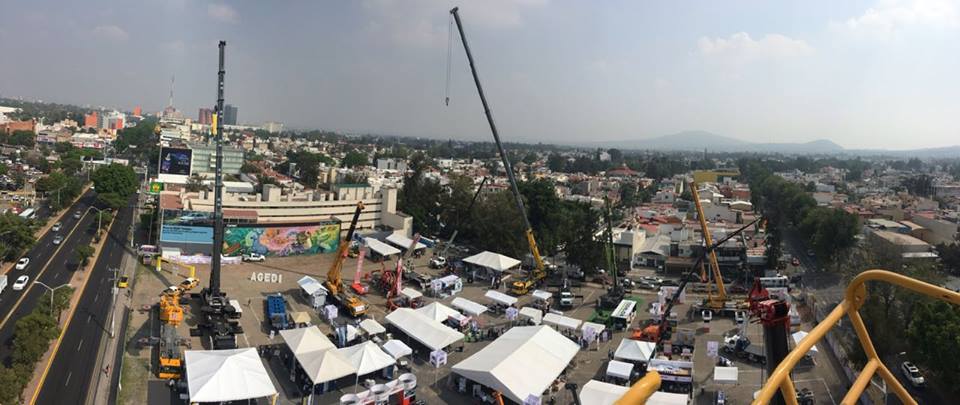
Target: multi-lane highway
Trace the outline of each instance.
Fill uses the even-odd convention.
[[[96,211],[87,209],[94,200],[94,192],[88,192],[72,205],[62,219],[64,227],[58,232],[49,231],[39,238],[37,242],[24,256],[30,258],[30,262],[26,269],[22,270],[11,269],[7,274],[11,285],[20,275],[29,275],[30,281],[23,291],[15,291],[9,286],[0,295],[0,359],[8,367],[11,361],[11,348],[15,324],[18,319],[30,313],[41,298],[49,299],[49,292],[42,286],[34,284],[38,280],[51,287],[55,287],[68,283],[77,264],[75,251],[78,246],[89,244],[95,232],[91,227],[95,220]],[[66,237],[60,245],[53,244],[53,239],[57,234]],[[80,211],[84,215],[79,219],[73,218],[76,211]]]
[[[35,404],[49,404],[84,403],[90,383],[95,383],[95,378],[102,370],[95,370],[101,339],[104,334],[109,334],[111,321],[109,313],[112,300],[113,276],[110,270],[121,267],[122,257],[130,247],[127,236],[132,223],[135,200],[131,199],[127,206],[119,210],[100,255],[94,264],[85,288],[65,332],[60,345],[46,374],[39,393],[36,397]],[[120,319],[117,319],[117,337],[123,336]]]

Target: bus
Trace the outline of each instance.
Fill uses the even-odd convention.
[[[28,208],[20,213],[19,216],[27,220],[35,219],[36,217],[36,211],[32,208]]]

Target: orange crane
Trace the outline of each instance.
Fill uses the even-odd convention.
[[[711,249],[708,253],[708,259],[714,282],[717,288],[716,295],[712,291],[708,290],[708,297],[705,303],[708,308],[718,310],[724,309],[727,303],[727,297],[715,250]],[[702,231],[706,248],[712,246],[712,240],[699,196],[696,181],[690,183],[692,197],[697,211],[698,218]]]
[[[341,274],[343,263],[348,253],[350,244],[352,240],[360,214],[365,207],[362,201],[357,203],[356,209],[352,218],[346,238],[341,241],[333,263],[328,271],[325,286],[329,291],[331,296],[354,317],[365,315],[367,308],[366,304],[357,297],[349,293],[342,283]]]

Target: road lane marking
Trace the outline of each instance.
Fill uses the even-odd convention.
[[[77,351],[79,352],[81,348],[83,343],[83,339],[81,339],[77,347]]]
[[[0,323],[0,330],[5,325],[16,311],[29,292],[34,287],[34,283],[30,283],[20,296],[20,297]],[[57,247],[34,278],[34,280],[39,280],[44,273],[49,268],[50,264],[65,244],[61,243]],[[74,226],[65,238],[65,240],[70,238],[83,221],[83,217],[76,222]],[[89,208],[85,211],[89,212]],[[83,216],[87,216],[86,212]]]
[[[67,386],[69,383],[70,379],[72,375],[72,372],[68,372],[68,375],[65,381],[64,386]]]
[[[88,317],[86,323],[89,323],[92,318],[92,315],[88,315]]]
[[[97,302],[99,296],[99,292],[95,295],[94,302]]]

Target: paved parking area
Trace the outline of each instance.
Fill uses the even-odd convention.
[[[243,347],[283,343],[279,335],[271,338],[269,328],[264,319],[263,303],[267,294],[282,293],[286,298],[291,311],[310,312],[312,321],[328,334],[333,332],[331,326],[321,319],[300,296],[297,280],[307,274],[322,282],[332,261],[333,255],[320,255],[279,258],[269,258],[266,262],[224,265],[222,286],[231,298],[238,300],[243,308],[241,323],[246,333],[238,337],[238,344]],[[695,357],[695,403],[710,404],[717,390],[723,389],[733,403],[748,403],[761,384],[763,373],[760,366],[733,359],[740,370],[740,383],[730,386],[719,386],[712,381],[714,359],[706,356],[706,342],[714,340],[722,343],[722,335],[735,329],[733,321],[728,319],[714,319],[709,332],[698,330]],[[472,403],[474,399],[457,393],[449,377],[451,366],[479,351],[492,340],[462,343],[463,351],[452,350],[446,366],[436,369],[426,362],[427,353],[416,353],[412,362],[412,371],[418,378],[418,397],[429,403]],[[609,351],[615,349],[627,332],[614,333],[613,339],[580,352],[568,372],[566,379],[581,386],[591,379],[603,379]],[[145,266],[139,270],[133,297],[135,306],[152,305],[165,285],[176,284],[188,275],[186,269],[166,265],[161,273]],[[841,387],[832,386],[837,380],[828,362],[818,360],[815,365],[796,372],[794,378],[800,387],[808,387],[817,394],[817,403],[834,404],[840,399]],[[152,311],[134,311],[131,318],[125,364],[142,368],[149,364],[152,352],[149,347],[140,348],[136,343],[137,338],[149,335],[156,327]],[[300,403],[300,391],[290,382],[288,365],[276,359],[265,359],[281,394],[279,403],[288,404]],[[586,284],[573,292],[583,297],[573,309],[564,314],[585,321],[593,314],[595,301],[604,291],[599,286]],[[153,400],[165,396],[147,395],[147,381],[123,381],[123,401],[130,404],[170,402]],[[371,285],[371,292],[362,298],[369,304],[368,316],[382,323],[387,312],[384,297]],[[486,282],[466,283],[460,296],[482,304],[490,304],[483,295],[489,286]],[[700,328],[701,319],[687,314],[690,302],[699,296],[690,294],[686,305],[680,305],[676,310],[682,317],[680,328]],[[484,328],[507,328],[514,325],[501,314],[484,313],[480,319]],[[633,326],[649,316],[647,309],[656,296],[655,291],[640,290],[630,293],[644,300]],[[342,394],[355,392],[352,383],[315,398],[317,404],[336,404]],[[356,259],[348,258],[343,267],[344,284],[350,285],[356,270]],[[177,329],[181,336],[189,337],[188,328],[195,326],[195,314],[188,313],[185,322]],[[755,344],[762,343],[760,325],[750,325],[746,332]],[[436,276],[438,272],[427,267],[427,257],[415,259],[417,270]],[[277,274],[278,283],[251,280],[254,273]],[[572,399],[566,390],[551,393],[556,403],[572,403]],[[195,269],[202,285],[208,282],[209,266],[201,265]],[[380,264],[366,262],[362,271],[367,272],[382,268]],[[652,270],[635,270],[630,273],[631,278],[652,274]],[[520,298],[519,306],[528,305],[534,299],[529,295]],[[201,348],[200,338],[190,338],[192,348]],[[448,306],[453,297],[440,300]],[[384,266],[395,266],[396,262],[391,259]],[[149,372],[149,381],[157,381],[153,374]]]

